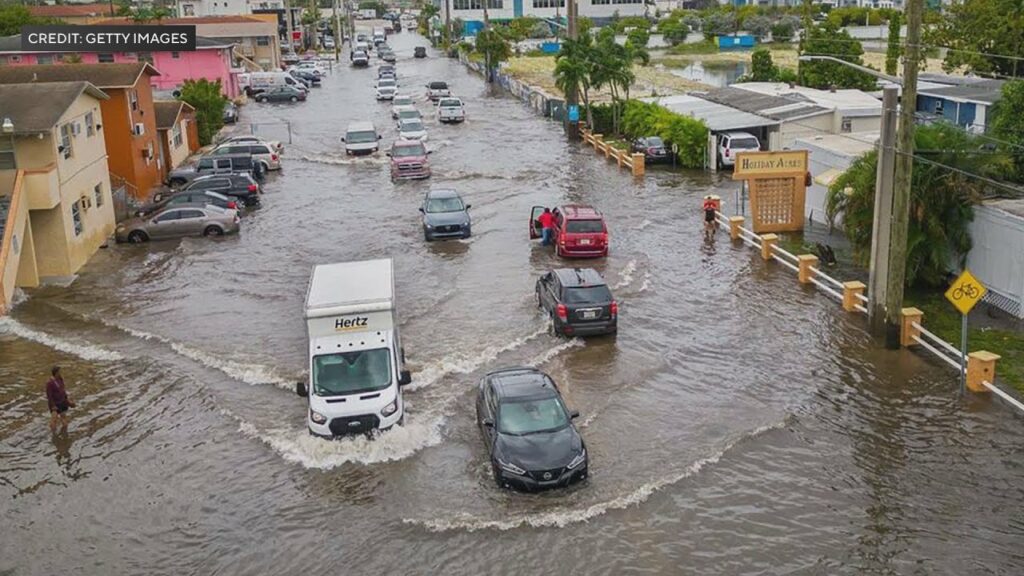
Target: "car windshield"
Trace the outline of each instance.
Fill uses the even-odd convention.
[[[396,106],[404,106],[413,105],[412,99],[407,97],[398,97],[392,102]]]
[[[447,82],[431,82],[428,87],[432,90],[444,90],[448,88]]]
[[[581,287],[567,288],[564,293],[563,297],[563,301],[568,304],[605,303],[612,300],[612,296],[607,286],[591,286],[589,287]]]
[[[464,206],[462,200],[458,197],[435,197],[427,200],[425,211],[431,213],[460,212],[464,210]]]
[[[568,414],[558,397],[550,397],[545,399],[521,401],[512,401],[504,402],[499,405],[498,420],[498,428],[501,433],[515,435],[523,435],[541,432],[554,431],[563,428],[569,424]]]
[[[333,396],[367,392],[385,389],[391,384],[391,355],[389,349],[376,349],[316,356],[313,360],[313,374],[312,378],[314,393],[320,396]]]
[[[421,121],[415,120],[402,122],[401,129],[402,132],[417,132],[425,130]]]
[[[349,132],[346,136],[346,142],[351,143],[367,143],[377,141],[377,134],[373,131],[356,131],[354,132]]]
[[[421,144],[410,144],[408,145],[397,145],[392,148],[392,157],[426,156],[426,152],[424,146]]]
[[[604,230],[604,226],[602,220],[568,220],[566,227],[566,232],[571,233],[602,233]]]
[[[399,119],[416,118],[421,118],[421,113],[417,110],[403,110],[399,112]]]
[[[730,141],[730,148],[755,149],[760,148],[756,139],[752,138],[732,138]]]
[[[646,139],[647,146],[652,147],[663,147],[664,143],[660,137],[650,137]]]

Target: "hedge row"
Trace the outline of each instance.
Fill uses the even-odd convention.
[[[703,168],[705,164],[709,130],[702,120],[674,113],[657,104],[631,100],[626,102],[621,122],[622,131],[631,138],[650,136],[660,136],[669,147],[676,145],[678,149],[678,161],[682,166],[692,168]]]

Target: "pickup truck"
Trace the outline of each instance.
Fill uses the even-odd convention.
[[[426,96],[432,101],[436,101],[444,97],[449,97],[451,94],[448,84],[443,81],[435,81],[427,84],[427,92]]]
[[[449,97],[447,98],[441,98],[438,103],[438,118],[441,123],[462,123],[465,119],[465,112],[463,103],[459,98]]]

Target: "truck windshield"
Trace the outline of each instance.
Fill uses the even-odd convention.
[[[315,394],[321,396],[334,396],[368,392],[387,388],[391,382],[391,352],[387,349],[374,349],[315,356],[313,360],[313,382]]]
[[[360,143],[367,143],[374,142],[378,140],[376,132],[372,131],[355,131],[347,133],[346,137],[346,142],[355,144]]]
[[[426,149],[420,144],[412,144],[408,145],[395,145],[392,150],[392,157],[398,158],[407,157],[418,157],[426,155]],[[412,131],[416,128],[407,125],[403,125],[403,131]]]

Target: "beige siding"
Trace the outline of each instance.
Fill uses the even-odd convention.
[[[189,152],[187,126],[187,119],[181,118],[178,123],[180,131],[180,145],[175,147],[173,130],[166,131],[167,145],[170,152],[170,168],[175,168],[184,162],[189,157]]]

